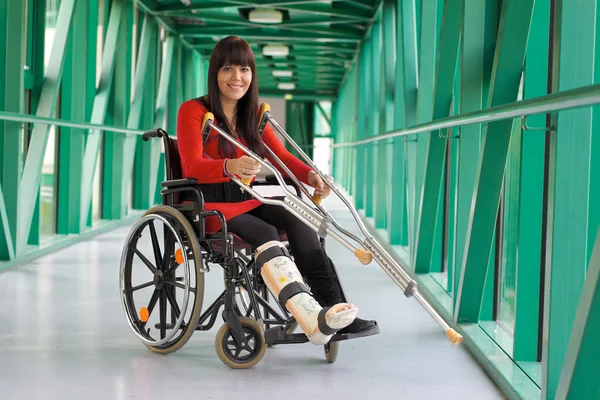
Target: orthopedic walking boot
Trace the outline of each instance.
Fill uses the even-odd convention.
[[[316,344],[326,344],[336,332],[352,323],[359,310],[351,304],[340,302],[329,307],[322,307],[314,298],[304,282],[296,265],[289,256],[286,248],[279,241],[270,241],[257,248],[256,263],[260,268],[261,275],[270,291],[277,297],[281,305],[285,307],[293,316],[311,343]]]
[[[305,279],[312,292],[314,298],[318,301],[321,306],[325,307],[340,303],[347,302],[342,293],[340,282],[333,266],[333,263],[323,250],[320,250],[300,255],[300,261],[303,266]],[[346,327],[339,330],[338,334],[359,333],[364,332],[372,329],[376,327],[377,323],[371,320],[366,320],[356,317],[351,324]]]

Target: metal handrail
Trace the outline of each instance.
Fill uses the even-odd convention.
[[[398,130],[364,139],[351,142],[334,144],[333,148],[349,147],[397,137],[466,125],[481,123],[485,123],[512,118],[535,114],[539,114],[579,107],[594,105],[600,103],[600,83],[581,88],[569,90],[544,96],[520,101],[460,115],[436,120],[405,129]]]
[[[118,127],[86,123],[79,123],[57,119],[41,117],[37,117],[39,116],[0,111],[0,120],[28,123],[38,123],[79,129],[83,129],[107,131],[121,133],[142,135],[145,131],[125,128],[118,128]]]

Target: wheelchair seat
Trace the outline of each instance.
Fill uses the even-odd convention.
[[[167,181],[183,180],[180,155],[179,155],[177,140],[166,135],[163,138],[164,147],[166,176]],[[233,237],[233,243],[235,251],[245,251],[249,253],[254,251],[253,247],[236,234],[232,233]],[[225,250],[221,241],[211,241],[211,247],[214,251],[222,253]],[[177,192],[173,194],[171,204],[173,206],[183,204],[182,199],[181,192]],[[288,238],[286,233],[282,231],[280,234],[280,242],[287,242]],[[276,184],[277,181],[267,180],[263,182],[259,182],[259,185],[265,185],[269,183]]]

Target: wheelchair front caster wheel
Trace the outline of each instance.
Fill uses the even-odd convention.
[[[324,345],[324,350],[326,361],[329,363],[333,363],[337,360],[339,349],[339,342],[331,342],[331,341]]]
[[[267,347],[259,324],[256,320],[245,317],[241,317],[240,322],[246,341],[245,345],[239,346],[236,343],[227,323],[223,324],[218,331],[215,340],[216,351],[219,358],[224,364],[234,369],[245,369],[250,368],[257,364],[263,357]]]

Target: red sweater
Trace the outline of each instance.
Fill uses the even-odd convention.
[[[206,142],[206,147],[203,147],[201,129],[202,119],[207,110],[198,100],[188,100],[181,105],[178,113],[177,130],[178,148],[181,159],[183,178],[195,178],[201,184],[226,182],[230,180],[228,176],[224,175],[224,161],[221,157],[218,150],[218,140],[211,140],[217,138],[220,134],[213,130]],[[262,137],[263,141],[301,182],[308,184],[307,179],[311,168],[295,157],[286,149],[272,131],[271,127],[267,124]],[[247,212],[261,205],[260,201],[253,199],[236,203],[205,203],[205,210],[218,210],[222,212],[226,220]],[[220,229],[220,225],[215,217],[209,217],[206,222],[207,232],[214,232]],[[269,160],[279,171],[283,172],[273,159],[267,156]],[[236,158],[246,154],[240,150],[236,148]]]

